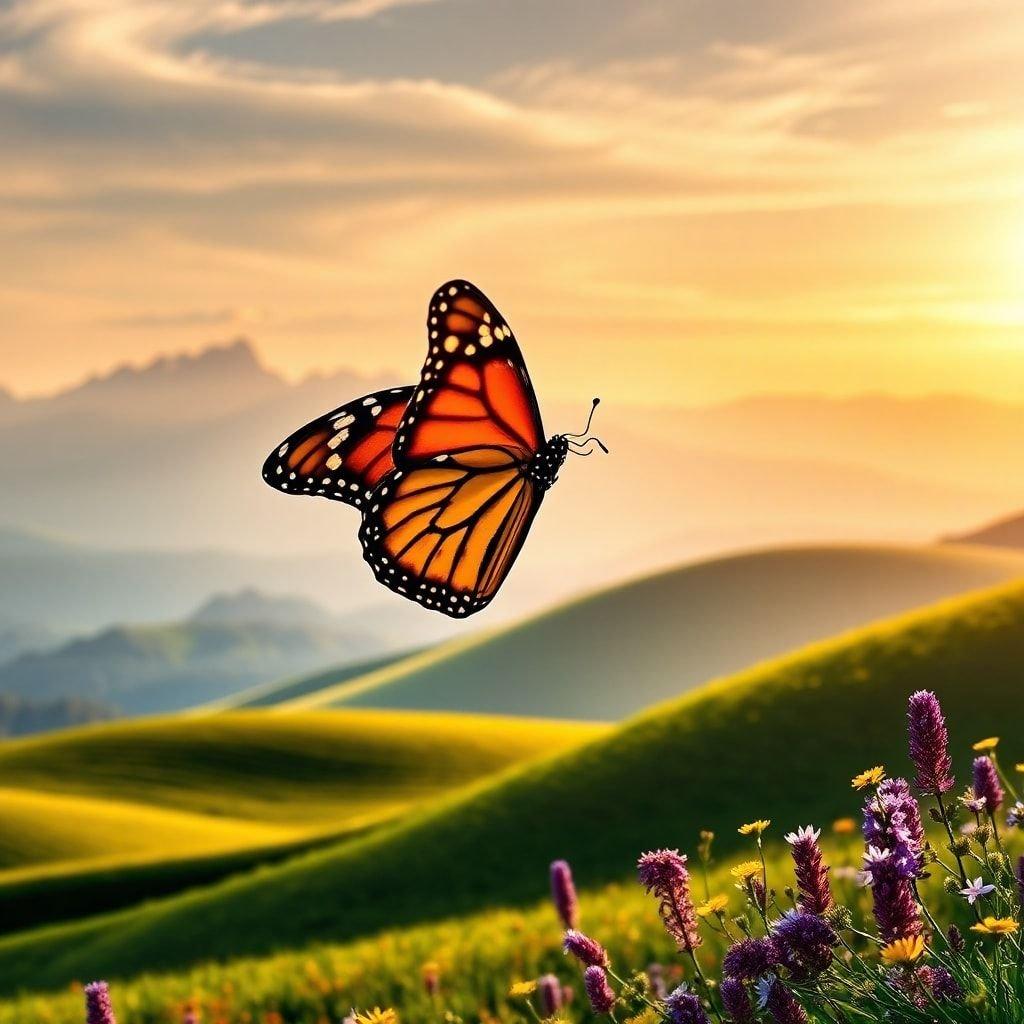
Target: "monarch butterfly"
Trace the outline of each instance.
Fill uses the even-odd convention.
[[[545,442],[539,408],[518,344],[504,317],[479,289],[462,279],[443,284],[432,297],[427,317],[428,352],[418,385],[389,389],[360,398],[319,417],[291,434],[265,461],[262,474],[268,484],[287,493],[325,496],[360,508],[363,518],[359,534],[364,556],[378,580],[392,590],[431,609],[459,619],[487,607],[514,564],[541,503],[569,453],[590,455],[592,442],[607,452],[602,442],[588,432],[599,399],[595,398],[583,432],[555,435]]]

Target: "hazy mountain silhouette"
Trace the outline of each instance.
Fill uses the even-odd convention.
[[[943,543],[964,544],[972,544],[1014,549],[1024,549],[1024,513],[1018,513],[997,520],[977,529],[957,534],[951,534],[942,538]]]

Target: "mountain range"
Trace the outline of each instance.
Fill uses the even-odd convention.
[[[267,452],[298,424],[354,396],[402,381],[389,373],[370,378],[344,371],[290,383],[261,364],[251,343],[241,341],[114,372],[49,397],[0,400],[0,473],[18,484],[5,493],[0,526],[68,540],[55,560],[42,541],[34,553],[0,543],[0,574],[25,594],[28,619],[62,629],[179,617],[215,590],[247,586],[308,596],[339,612],[364,606],[377,597],[358,550],[356,512],[322,500],[300,500],[272,491],[260,480],[259,467]],[[597,424],[613,455],[570,461],[537,520],[525,552],[495,606],[472,624],[503,621],[595,585],[724,550],[798,541],[857,540],[922,541],[1004,513],[1019,502],[1024,422],[1019,407],[952,396],[916,400],[873,395],[844,401],[795,395],[756,398],[697,409],[602,405]],[[581,406],[542,402],[549,429],[577,423]],[[11,614],[0,598],[0,619]]]

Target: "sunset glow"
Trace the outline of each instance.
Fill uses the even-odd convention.
[[[0,119],[6,144],[0,194],[2,385],[21,395],[50,391],[97,372],[245,334],[269,365],[293,378],[342,365],[408,376],[421,360],[425,301],[437,282],[456,275],[478,280],[506,309],[548,394],[569,396],[599,363],[610,399],[696,402],[756,391],[964,391],[1015,398],[1024,386],[1022,274],[1024,263],[1024,71],[1024,13],[1008,0],[969,6],[937,0],[758,4],[582,3],[331,0],[225,5],[154,0],[135,4],[17,1],[0,9]]]

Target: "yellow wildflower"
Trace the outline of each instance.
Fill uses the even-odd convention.
[[[535,980],[517,981],[511,985],[508,994],[509,998],[527,998],[533,994],[536,990],[537,984]]]
[[[877,766],[861,773],[853,778],[852,783],[853,788],[860,790],[873,785],[878,785],[886,778],[884,766]]]
[[[850,817],[843,817],[834,821],[832,827],[833,832],[837,835],[847,835],[855,833],[858,827],[856,820]]]
[[[926,952],[925,942],[922,936],[918,935],[910,938],[900,938],[882,948],[881,953],[882,959],[889,964],[907,964],[915,962]]]
[[[997,746],[999,742],[999,737],[988,737],[973,744],[973,750],[979,752],[988,752],[994,750]]]
[[[972,926],[972,930],[984,934],[1000,936],[1012,934],[1018,930],[1019,926],[1017,921],[1012,918],[997,918],[989,916],[983,919],[983,921]]]
[[[732,868],[730,873],[735,878],[743,882],[747,882],[752,878],[761,873],[762,867],[759,861],[750,860],[741,863]]]
[[[386,1009],[382,1009],[376,1007],[366,1013],[355,1012],[354,1018],[357,1024],[398,1024],[399,1020],[398,1016],[395,1010],[390,1008]]]
[[[624,1024],[661,1024],[662,1019],[656,1011],[650,1008],[646,1008],[639,1013],[627,1019]]]
[[[761,819],[740,826],[738,830],[739,834],[746,836],[754,834],[760,836],[771,824],[770,820]]]
[[[1024,773],[1024,762],[1016,763],[1015,767],[1016,771],[1020,773]]]
[[[727,896],[719,894],[709,898],[708,900],[695,908],[695,911],[699,917],[705,918],[713,914],[719,913],[725,910],[728,905],[728,900]]]

